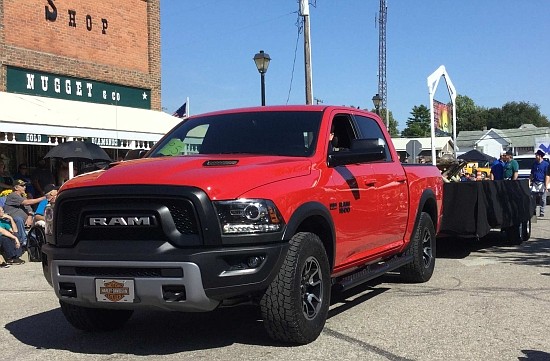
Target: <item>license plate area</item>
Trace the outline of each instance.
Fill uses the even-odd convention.
[[[95,279],[96,298],[98,302],[117,303],[130,303],[134,302],[135,294],[134,279]]]

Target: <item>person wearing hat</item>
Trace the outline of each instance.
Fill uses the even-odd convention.
[[[46,198],[46,196],[28,199],[25,194],[26,182],[19,179],[14,181],[13,190],[6,198],[4,209],[6,213],[13,217],[18,229],[17,238],[20,240],[22,248],[26,246],[27,240],[25,229],[26,226],[30,227],[33,223],[33,219],[34,213],[31,205],[37,204]]]
[[[42,200],[38,205],[35,212],[34,219],[35,224],[44,226],[45,219],[44,216],[45,210],[48,204],[54,204],[56,198],[59,187],[53,184],[49,184],[44,187],[44,190],[46,199]]]
[[[539,217],[544,217],[544,213],[546,202],[546,195],[548,184],[550,177],[548,176],[549,162],[544,160],[545,154],[540,148],[535,154],[535,160],[532,166],[530,176],[531,194],[535,200],[536,204],[540,205],[539,212]],[[535,210],[534,215],[536,215],[536,208]]]
[[[505,153],[504,175],[503,173],[504,179],[505,180],[517,180],[518,178],[519,165],[517,161],[513,159],[513,152],[509,150]]]

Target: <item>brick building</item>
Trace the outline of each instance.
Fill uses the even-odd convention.
[[[99,144],[114,158],[122,156],[131,148],[149,148],[180,120],[161,111],[160,34],[160,0],[63,0],[0,0],[0,158],[9,164],[9,170],[14,174],[18,163],[27,163],[32,166],[54,146],[62,142],[78,139]]]

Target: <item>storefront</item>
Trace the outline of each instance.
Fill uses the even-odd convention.
[[[17,171],[18,164],[26,163],[31,171],[50,149],[60,143],[72,140],[78,140],[95,143],[104,148],[113,160],[121,159],[131,149],[148,149],[181,120],[165,113],[148,109],[134,108],[125,106],[78,101],[4,92],[0,92],[0,158],[6,165],[12,175]],[[54,173],[57,166],[55,162],[50,165]]]
[[[137,1],[129,0],[78,1],[61,1],[3,0],[0,4],[0,160],[6,164],[10,173],[14,175],[20,163],[26,163],[32,170],[50,149],[60,143],[76,139],[99,144],[115,160],[125,155],[129,149],[148,149],[180,120],[161,111],[160,0]],[[51,171],[56,172],[57,162],[51,162]]]

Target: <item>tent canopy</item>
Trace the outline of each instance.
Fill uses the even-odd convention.
[[[467,161],[480,161],[493,162],[496,158],[479,151],[475,149],[473,149],[463,154],[458,156],[457,158],[460,159]]]

